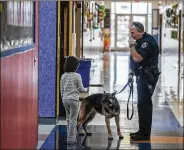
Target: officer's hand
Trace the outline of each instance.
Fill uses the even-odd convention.
[[[128,78],[128,82],[133,82],[133,75],[131,74],[129,74]]]
[[[129,41],[129,45],[135,45],[136,43],[136,41],[131,37],[130,36],[128,43]]]

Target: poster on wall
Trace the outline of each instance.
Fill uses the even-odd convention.
[[[177,4],[173,4],[171,8],[167,8],[165,12],[165,27],[168,28],[178,28],[179,20],[179,5]]]
[[[110,9],[105,9],[104,25],[104,33],[103,31],[104,37],[104,51],[109,51],[110,47],[110,34],[111,30],[110,32],[111,28],[110,30],[111,25],[110,27],[111,20],[110,17],[111,14]]]
[[[16,1],[14,1],[14,3],[13,7],[14,13],[13,12],[14,16],[14,20],[13,25],[17,26],[18,24],[18,17],[17,19],[18,15],[17,16],[18,12],[18,8],[17,10],[18,4],[17,6],[18,2]]]
[[[110,22],[110,16],[111,14],[110,9],[105,9],[105,14],[106,14],[104,18],[104,28],[110,28],[110,24],[111,20]]]
[[[24,8],[24,4],[23,1],[20,1],[20,6],[21,8],[20,9],[21,13],[20,26],[24,26],[24,10],[23,12]]]
[[[30,11],[31,7],[31,3],[32,2],[28,1],[28,6],[27,4],[28,8],[27,14],[28,22],[28,26],[31,26],[31,14],[30,13],[31,9]]]
[[[10,25],[18,26],[22,26],[22,22],[21,22],[23,18],[22,19],[23,13],[24,12],[20,9],[23,8],[22,3],[21,1],[8,1],[7,4],[7,24]]]
[[[27,8],[26,1],[23,1],[24,5],[23,12],[24,10],[24,26],[27,26],[26,21],[27,23],[27,11],[26,13],[27,9],[26,11]]]
[[[31,10],[30,8],[31,12],[30,16],[31,15],[30,17],[31,19],[30,18],[31,22],[30,25],[32,28],[33,24],[33,16],[32,18],[33,14],[33,9],[34,11],[33,7],[33,3],[31,3]]]
[[[13,7],[13,3],[15,2],[11,1],[8,1],[7,4],[7,10],[8,8],[7,13],[7,24],[12,25],[13,25],[14,16],[13,15],[13,9],[14,11]]]
[[[30,21],[30,17],[29,15],[30,9],[30,1],[27,1],[27,26],[30,26],[30,22],[29,24]]]
[[[18,18],[17,16],[18,23],[18,26],[20,26],[20,10],[21,12],[20,7],[20,1],[18,1],[17,7],[18,11],[17,14]]]

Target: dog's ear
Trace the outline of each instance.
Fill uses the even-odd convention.
[[[117,92],[116,90],[113,94],[112,92],[112,95],[114,98]]]
[[[107,95],[105,91],[104,92],[102,99],[104,100],[106,98],[106,94]]]

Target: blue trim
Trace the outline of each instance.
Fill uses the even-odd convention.
[[[2,51],[0,57],[1,58],[9,56],[15,54],[26,51],[32,49],[36,47],[35,44],[30,45],[21,47],[14,48],[9,50]]]

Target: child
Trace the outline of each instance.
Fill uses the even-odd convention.
[[[65,61],[64,68],[64,73],[61,78],[60,85],[61,96],[66,113],[67,127],[67,143],[70,144],[74,144],[76,143],[77,127],[77,121],[79,109],[79,92],[87,92],[87,89],[84,88],[80,74],[76,73],[77,68],[78,70],[79,62],[77,58],[73,56],[69,56]]]

